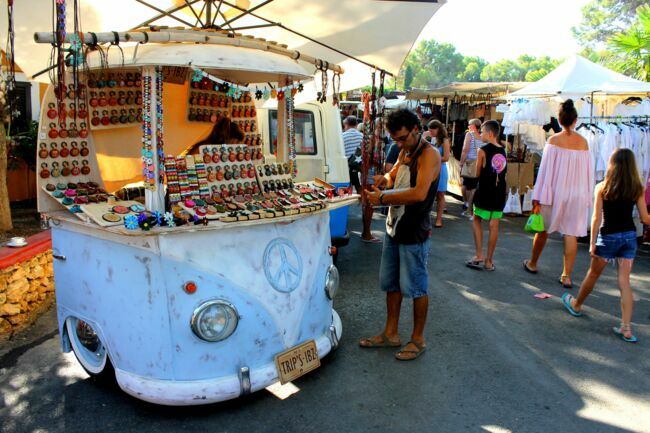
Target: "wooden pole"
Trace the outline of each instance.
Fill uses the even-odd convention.
[[[288,48],[275,42],[271,42],[253,38],[240,36],[231,37],[223,33],[188,31],[159,31],[155,32],[139,31],[131,31],[127,32],[117,32],[118,42],[177,43],[189,42],[194,43],[201,43],[213,45],[224,45],[255,49],[274,53],[316,65],[321,65],[334,72],[343,73],[344,71],[342,67]],[[86,31],[83,35],[83,40],[87,43],[96,39],[97,43],[114,43],[117,36],[112,32],[104,32],[94,33],[95,37]],[[50,44],[55,42],[53,32],[36,32],[33,37],[36,43]],[[66,35],[66,42],[70,42],[71,35]]]

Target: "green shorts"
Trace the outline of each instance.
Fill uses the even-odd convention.
[[[483,220],[500,219],[504,216],[502,211],[490,211],[482,209],[476,206],[473,206],[474,215],[478,216],[479,217]]]

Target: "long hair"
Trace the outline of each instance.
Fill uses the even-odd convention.
[[[436,133],[435,137],[437,146],[443,146],[444,141],[447,137],[447,132],[442,123],[438,120],[432,120],[427,124],[428,129],[435,129]]]
[[[236,124],[226,117],[221,117],[214,126],[208,137],[207,137],[195,144],[194,146],[206,144],[225,144],[231,139],[244,140],[244,134]]]
[[[634,153],[629,149],[622,148],[616,150],[610,158],[608,167],[603,184],[602,194],[604,199],[610,201],[635,201],[640,197],[643,192],[643,186],[640,179],[635,159]]]

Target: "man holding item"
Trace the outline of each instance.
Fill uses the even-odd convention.
[[[412,360],[418,358],[426,349],[423,335],[428,306],[428,275],[427,264],[430,245],[431,226],[430,213],[436,195],[441,164],[440,154],[421,136],[417,114],[403,108],[388,115],[386,126],[393,140],[400,149],[398,160],[389,172],[382,176],[376,176],[372,190],[363,192],[371,205],[389,205],[380,269],[380,282],[382,290],[386,292],[387,316],[385,327],[381,334],[360,340],[359,345],[364,348],[389,347],[401,347],[401,342],[398,332],[398,324],[403,296],[413,298],[414,326],[410,341],[394,355],[399,360]]]

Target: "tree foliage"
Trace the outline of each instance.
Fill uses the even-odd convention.
[[[465,56],[458,52],[453,45],[446,43],[439,43],[434,40],[426,40],[420,42],[406,59],[397,82],[400,89],[421,88],[431,88],[440,87],[455,81],[468,81],[472,82],[487,81],[534,81],[542,77],[555,68],[559,62],[547,56],[537,58],[529,55],[523,55],[514,60],[508,59],[491,64],[482,58],[473,56]]]
[[[606,61],[617,70],[625,74],[644,81],[650,81],[650,5],[642,5],[637,10],[637,18],[633,25],[627,30],[620,32],[613,36],[608,41],[608,47],[613,53]]]
[[[581,45],[586,47],[595,48],[605,42],[615,33],[620,32],[628,28],[635,18],[635,12],[638,7],[642,5],[647,4],[647,0],[593,0],[582,8],[582,13],[583,17],[581,23],[572,29],[574,36]]]

